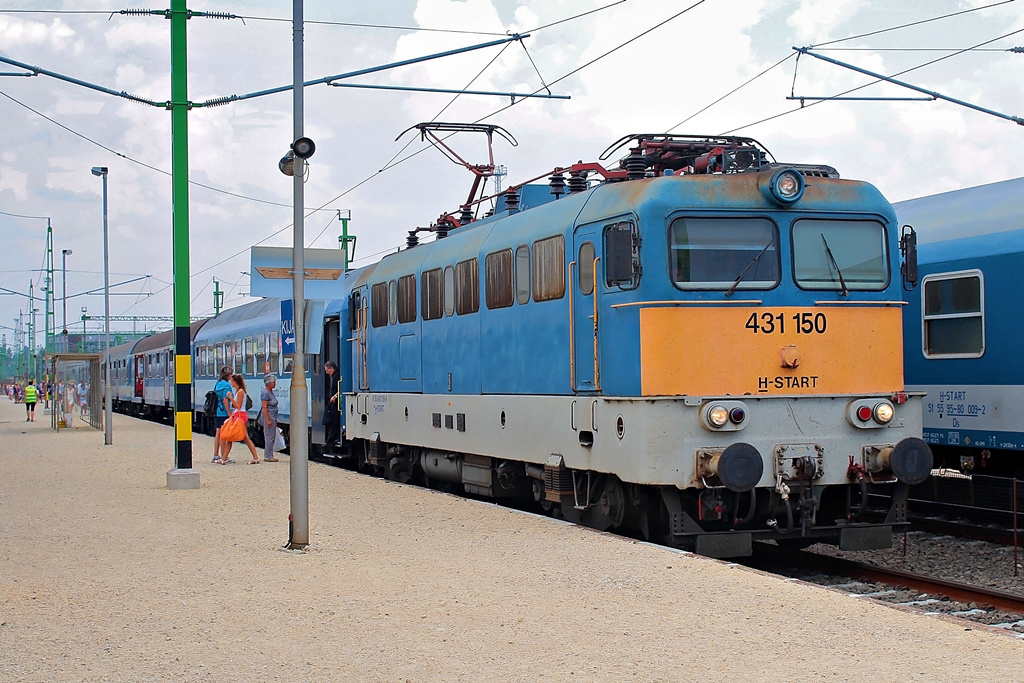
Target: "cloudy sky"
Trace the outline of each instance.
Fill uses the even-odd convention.
[[[350,211],[360,266],[401,245],[409,229],[428,225],[444,211],[455,211],[469,192],[471,176],[411,134],[396,142],[398,134],[420,121],[488,121],[509,130],[519,146],[496,140],[495,157],[513,183],[579,160],[595,160],[608,144],[629,133],[741,134],[757,138],[781,161],[832,164],[844,177],[868,180],[893,201],[1020,176],[1024,127],[943,101],[831,101],[804,107],[786,96],[828,97],[871,82],[871,78],[805,56],[796,63],[792,46],[820,46],[821,54],[1006,114],[1024,116],[1024,54],[1006,52],[1024,41],[1024,1],[971,0],[391,0],[359,3],[310,0],[305,3],[305,76],[310,80],[494,40],[507,32],[531,32],[526,41],[357,78],[348,82],[434,88],[532,92],[544,86],[571,100],[530,99],[508,108],[509,99],[315,86],[305,89],[305,132],[318,143],[306,186],[306,246],[336,248],[339,210]],[[57,328],[61,327],[61,249],[73,249],[67,261],[68,319],[80,330],[82,307],[101,315],[103,296],[85,293],[102,286],[101,181],[89,173],[92,166],[109,166],[110,267],[114,286],[110,312],[117,315],[171,315],[170,117],[167,112],[46,77],[0,76],[0,288],[22,292],[43,286],[46,220],[8,216],[47,216],[53,226]],[[229,307],[247,301],[250,245],[291,246],[291,182],[276,167],[291,139],[291,95],[287,92],[190,113],[191,308],[194,316],[213,312],[212,279],[219,279]],[[0,1],[0,56],[156,101],[170,99],[169,22],[161,18],[121,16],[117,10],[163,7],[105,0]],[[208,0],[189,9],[243,15],[246,19],[189,21],[189,96],[196,102],[287,85],[291,80],[291,2]],[[30,307],[25,296],[0,296],[0,331],[11,342],[16,318]],[[461,135],[450,142],[471,163],[487,161],[483,138]],[[891,85],[873,85],[855,93],[865,97],[918,96]],[[2,63],[0,73],[24,73]]]

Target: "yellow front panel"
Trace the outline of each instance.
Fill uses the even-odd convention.
[[[649,396],[676,395],[745,395],[856,394],[899,391],[903,389],[902,309],[892,306],[839,306],[783,307],[655,307],[640,309],[640,324],[642,395]]]

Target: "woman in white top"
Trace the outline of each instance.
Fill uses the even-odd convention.
[[[246,403],[246,389],[244,378],[241,374],[233,374],[229,380],[233,390],[228,396],[231,403],[233,414],[231,419],[234,419],[234,413],[242,413],[247,425],[248,419],[248,415],[245,407]],[[252,459],[248,464],[260,464],[260,460],[253,443],[248,434],[247,428],[245,434],[243,441],[246,445],[251,453]],[[234,442],[226,441],[222,443],[222,455],[223,461],[227,461]]]

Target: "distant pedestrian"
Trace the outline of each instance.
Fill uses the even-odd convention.
[[[213,464],[226,464],[230,462],[226,454],[222,457],[223,443],[221,439],[221,428],[230,415],[230,399],[231,387],[229,379],[233,373],[233,367],[225,365],[220,368],[219,377],[214,388],[217,398],[217,408],[214,419],[215,431]]]
[[[279,460],[274,455],[277,437],[278,419],[279,412],[278,407],[278,400],[274,392],[277,379],[274,374],[267,374],[264,378],[265,386],[261,393],[261,407],[258,422],[263,426],[265,445],[264,461],[269,462],[276,462]]]
[[[27,416],[26,421],[33,422],[35,421],[35,406],[38,399],[38,394],[37,389],[34,384],[34,379],[29,379],[24,391],[24,401],[25,403]]]

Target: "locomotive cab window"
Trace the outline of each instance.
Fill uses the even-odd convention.
[[[595,249],[592,242],[587,241],[581,244],[578,253],[578,284],[580,293],[584,296],[588,296],[593,293],[594,288],[595,270]]]
[[[803,289],[841,291],[845,290],[878,291],[885,288],[889,281],[889,271],[885,228],[879,221],[801,219],[794,222],[792,228],[794,280]]]
[[[985,348],[984,311],[984,283],[981,271],[963,271],[925,276],[923,280],[922,294],[923,300],[923,354],[929,358],[970,358],[983,356]]]
[[[679,289],[692,290],[771,289],[778,285],[780,278],[778,236],[775,224],[766,218],[708,217],[682,217],[674,220],[670,227],[671,275],[674,283]]]
[[[605,227],[604,237],[605,243],[605,278],[607,287],[617,287],[621,289],[635,289],[638,285],[641,271],[639,257],[639,241],[633,223],[624,221]]]

